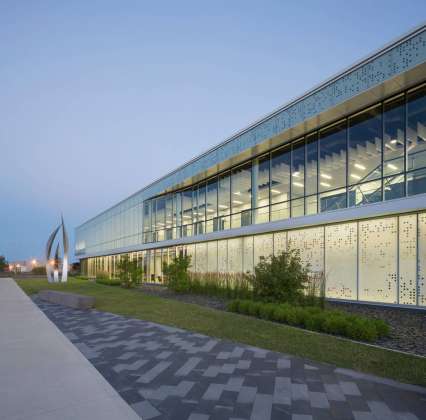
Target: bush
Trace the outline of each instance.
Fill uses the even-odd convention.
[[[165,277],[165,282],[168,287],[175,292],[180,293],[188,292],[190,289],[188,269],[191,263],[191,256],[178,255],[180,256],[174,258],[172,262],[168,264],[164,264],[163,269],[163,273]]]
[[[96,278],[96,283],[99,284],[110,286],[119,286],[121,285],[121,281],[118,279],[100,278]]]
[[[303,294],[308,278],[308,268],[303,268],[298,250],[291,250],[275,256],[273,255],[266,259],[262,258],[258,265],[254,268],[254,274],[249,277],[252,285],[254,298],[262,301],[271,302],[300,302],[303,298]]]
[[[336,310],[323,310],[317,306],[313,307],[299,307],[293,306],[287,303],[282,304],[258,302],[247,300],[233,300],[228,305],[228,310],[230,311],[257,317],[264,319],[306,328],[313,331],[323,332],[331,334],[344,336],[352,339],[370,342],[376,341],[378,337],[389,335],[389,327],[384,321],[348,314],[344,312]]]
[[[31,273],[35,275],[46,275],[46,267],[44,266],[37,266],[32,269]]]
[[[128,254],[125,254],[121,256],[117,266],[118,270],[118,274],[121,285],[126,288],[130,288],[133,287],[141,282],[143,270],[138,265],[137,260],[131,260]]]

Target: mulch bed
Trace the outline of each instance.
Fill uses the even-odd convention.
[[[383,347],[415,354],[423,356],[426,356],[426,311],[412,309],[378,306],[354,303],[332,302],[328,302],[327,307],[333,308],[360,315],[382,319],[390,325],[391,331],[390,337],[385,338],[378,340],[375,344]],[[161,285],[143,284],[139,290],[149,295],[157,296],[168,299],[173,299],[187,303],[195,304],[219,310],[226,310],[227,299],[202,295],[186,294],[179,294],[172,291]]]

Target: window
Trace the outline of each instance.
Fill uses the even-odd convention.
[[[214,226],[214,230],[221,230],[230,228],[230,206],[231,208],[230,199],[230,174],[228,173],[219,177],[218,202],[218,212],[219,218],[215,221]]]
[[[237,168],[232,171],[231,186],[231,195],[232,217],[231,224],[233,228],[251,224],[251,202],[252,198],[251,193],[252,189],[251,185],[252,169],[251,161]]]
[[[317,185],[318,179],[317,175],[318,171],[318,136],[316,132],[306,138],[306,156],[305,179],[305,192],[306,196],[305,203],[305,214],[317,214]]]
[[[197,205],[198,203],[197,212],[197,217],[198,221],[197,226],[197,234],[201,234],[205,233],[205,229],[204,228],[205,224],[205,220],[206,214],[205,216],[206,208],[206,185],[207,184],[203,183],[198,185],[198,190]]]
[[[381,114],[381,106],[377,106],[353,117],[349,119],[349,141],[348,158],[349,162],[348,169],[348,183],[352,185],[376,179],[381,178],[382,127]]]
[[[287,201],[290,199],[290,176],[291,158],[290,147],[286,146],[273,152],[271,158],[271,205],[272,203],[271,212],[271,220],[276,220],[288,218],[290,215]]]
[[[207,184],[206,201],[206,232],[213,232],[213,221],[217,216],[218,192],[218,183],[216,178],[212,180],[210,180]]]
[[[383,172],[384,176],[394,175],[404,171],[404,160],[405,138],[405,109],[404,96],[384,104],[384,112],[383,116],[384,122],[384,133],[383,162],[384,160]]]
[[[327,192],[320,195],[320,211],[332,210],[346,207],[346,165],[347,159],[346,130],[346,123],[345,121],[325,129],[320,132],[320,150],[319,173],[319,188],[320,192]]]
[[[426,85],[424,87],[408,94],[407,111],[407,171],[416,169],[426,167]]]
[[[305,177],[305,145],[304,140],[297,142],[292,145],[291,170],[291,196],[292,200],[291,209],[291,213],[292,217],[296,217],[304,215],[304,199],[300,199],[305,196],[305,185],[304,181]]]
[[[263,223],[269,221],[269,215],[270,175],[270,159],[268,155],[255,160],[253,167],[253,185],[254,187],[253,206],[256,210],[254,216],[254,223]]]
[[[182,236],[192,236],[192,191],[193,190],[189,189],[182,192],[182,226],[183,224],[182,231]]]

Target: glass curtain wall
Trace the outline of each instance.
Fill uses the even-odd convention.
[[[426,87],[422,86],[391,98],[331,125],[318,130],[212,178],[175,193],[171,193],[143,202],[143,241],[148,242],[197,235],[259,223],[263,223],[378,202],[426,192]]]

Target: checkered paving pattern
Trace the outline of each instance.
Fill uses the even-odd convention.
[[[35,298],[36,303],[57,326],[80,350],[138,414],[144,419],[209,420],[283,420],[344,419],[367,420],[414,420],[426,419],[426,389],[400,385],[337,368],[333,366],[311,362],[304,359],[218,339],[167,326],[96,311],[82,311],[44,302]]]

